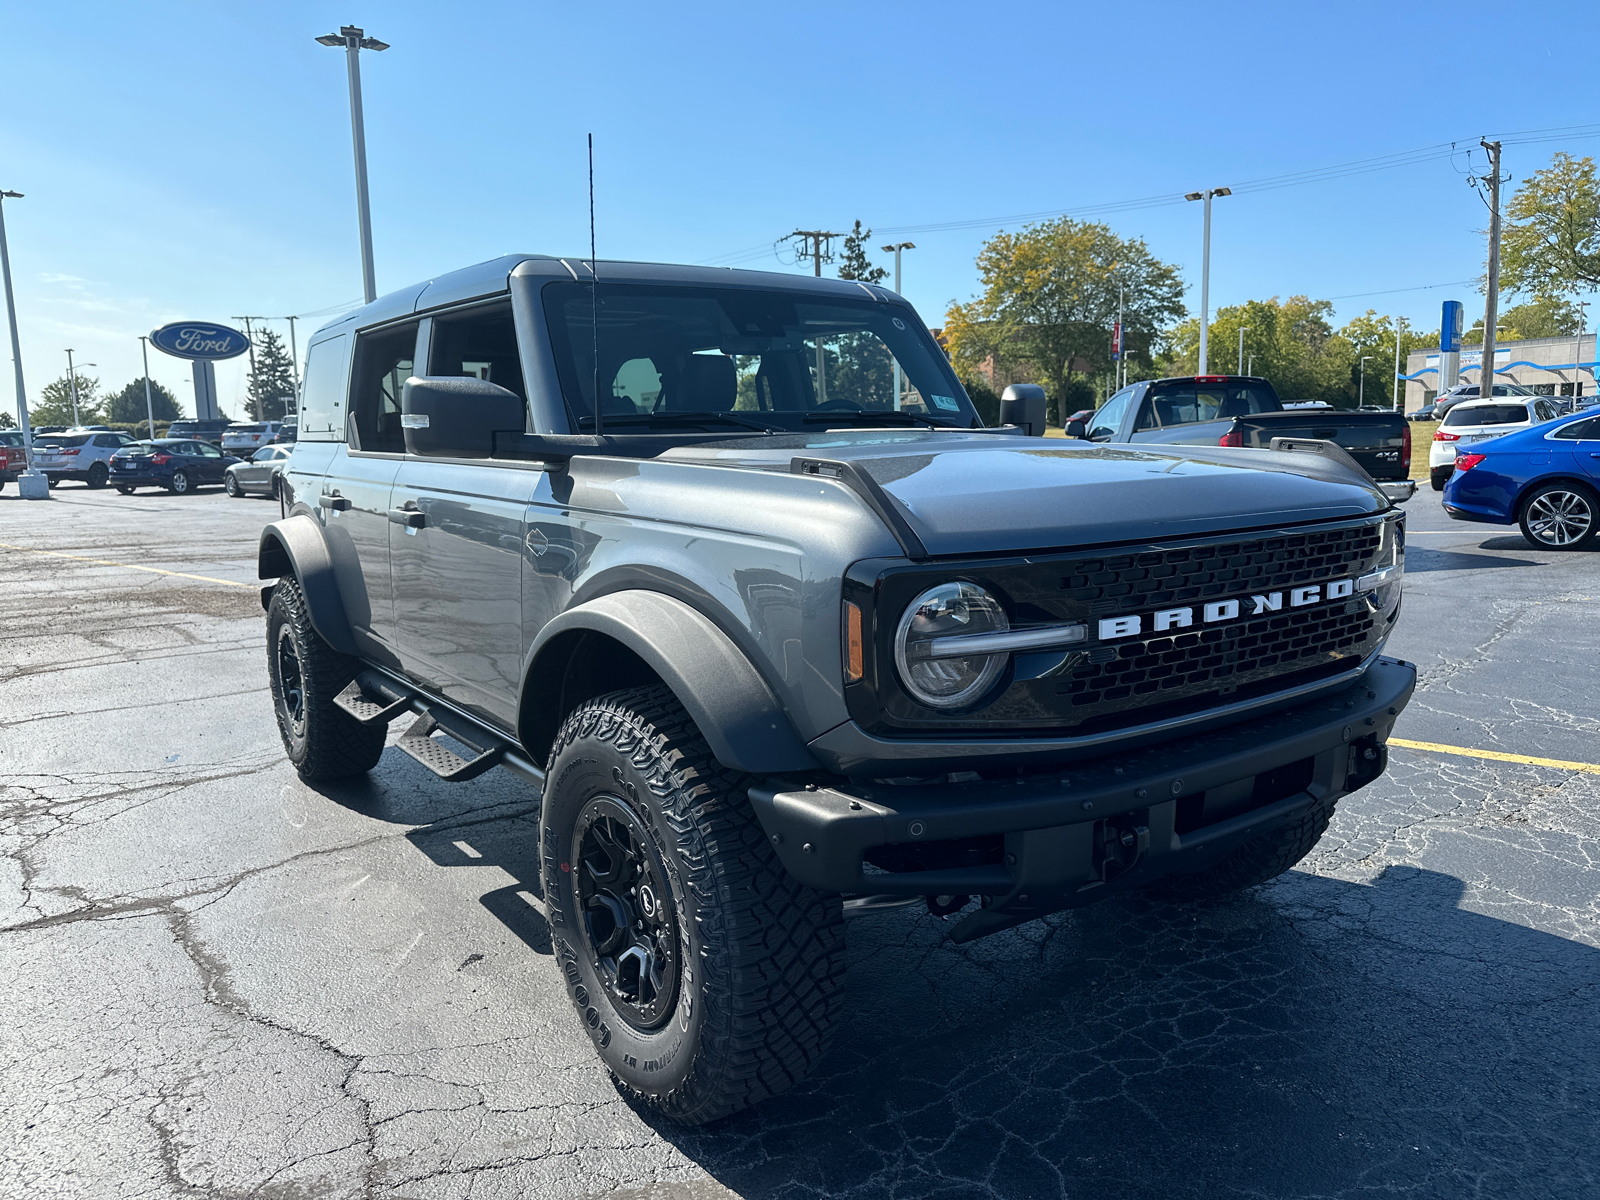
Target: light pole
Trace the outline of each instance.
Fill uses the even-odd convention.
[[[1244,335],[1252,327],[1241,327],[1239,331],[1238,362],[1238,373],[1244,375]]]
[[[23,439],[25,470],[18,480],[19,494],[23,499],[48,499],[50,494],[47,479],[34,469],[31,431],[25,395],[24,376],[20,353],[20,345],[3,212],[5,199],[23,199],[23,194],[8,190],[0,190],[0,274],[3,278],[14,366],[15,392],[18,421]]]
[[[346,50],[354,152],[365,303],[371,303],[376,297],[368,190],[366,154],[359,61],[360,49],[379,51],[389,48],[388,44],[366,36],[362,28],[346,25],[336,34],[323,35],[314,40],[327,47],[343,46]]]
[[[1400,368],[1402,353],[1402,346],[1406,323],[1404,318],[1398,318],[1396,324],[1396,339],[1394,377],[1392,384],[1393,392],[1393,411],[1400,412],[1402,407],[1402,384]]]
[[[155,430],[153,416],[153,404],[151,390],[151,383],[148,371],[148,336],[140,336],[141,348],[144,370],[144,384],[147,403],[147,415],[151,440],[155,439]]]
[[[81,425],[76,385],[76,375],[72,357],[75,350],[68,348],[66,352],[69,362],[69,389],[73,411],[73,422],[75,427]],[[98,366],[93,363],[84,363],[85,367]]]
[[[881,247],[884,252],[892,252],[894,256],[894,290],[897,295],[902,294],[902,251],[916,248],[913,242],[901,242]],[[902,406],[902,371],[898,356],[894,356],[893,380],[894,410],[899,411]]]
[[[1573,411],[1579,408],[1578,400],[1581,392],[1581,382],[1580,378],[1581,348],[1582,339],[1585,333],[1587,302],[1580,302],[1576,305],[1580,315],[1580,324],[1575,343],[1573,378]]]
[[[1231,196],[1231,188],[1221,187],[1186,194],[1185,199],[1189,201],[1204,200],[1203,235],[1203,255],[1199,353],[1197,374],[1206,375],[1208,362],[1209,278],[1210,236],[1211,226],[1211,203],[1213,196]]]
[[[285,318],[290,325],[291,357],[292,373],[294,382],[296,403],[296,414],[298,418],[298,408],[300,400],[300,377],[299,373],[295,323],[297,319],[293,314]]]
[[[1358,410],[1364,403],[1364,388],[1365,362],[1374,356],[1369,355],[1361,356],[1360,363],[1360,380],[1358,388]]]

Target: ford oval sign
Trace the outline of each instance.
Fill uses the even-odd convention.
[[[243,333],[226,326],[203,322],[185,321],[171,323],[151,332],[150,339],[152,344],[169,355],[190,360],[224,360],[244,354],[249,348],[249,341]]]

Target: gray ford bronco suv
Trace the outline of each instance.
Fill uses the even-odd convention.
[[[1382,774],[1390,729],[1414,689],[1415,669],[1381,654],[1400,608],[1403,518],[1361,471],[1319,455],[1216,447],[1107,445],[1024,436],[1021,423],[985,429],[930,333],[906,301],[876,285],[752,272],[600,262],[519,254],[397,291],[320,330],[310,344],[297,442],[283,475],[282,514],[259,543],[272,696],[288,757],[307,781],[357,775],[378,763],[391,720],[409,719],[396,747],[448,782],[506,766],[539,789],[543,896],[559,969],[584,1028],[626,1095],[677,1122],[709,1121],[794,1085],[817,1063],[840,1016],[846,917],[915,902],[949,918],[958,943],[1136,888],[1200,900],[1280,875],[1314,847],[1338,799]]]

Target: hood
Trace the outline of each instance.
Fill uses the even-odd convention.
[[[755,439],[678,449],[666,456],[785,471],[794,457],[850,460],[874,479],[897,504],[932,555],[1038,551],[1195,536],[1361,516],[1386,510],[1391,504],[1370,481],[1318,455],[1230,448],[1108,445],[1015,436],[911,431],[867,432]]]

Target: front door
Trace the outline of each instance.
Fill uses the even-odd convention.
[[[523,657],[522,578],[528,508],[545,476],[538,464],[489,460],[467,463],[407,456],[396,477],[391,498],[390,538],[397,637],[404,671],[443,697],[514,731]],[[526,396],[509,303],[434,317],[431,327],[428,375],[480,377]]]

